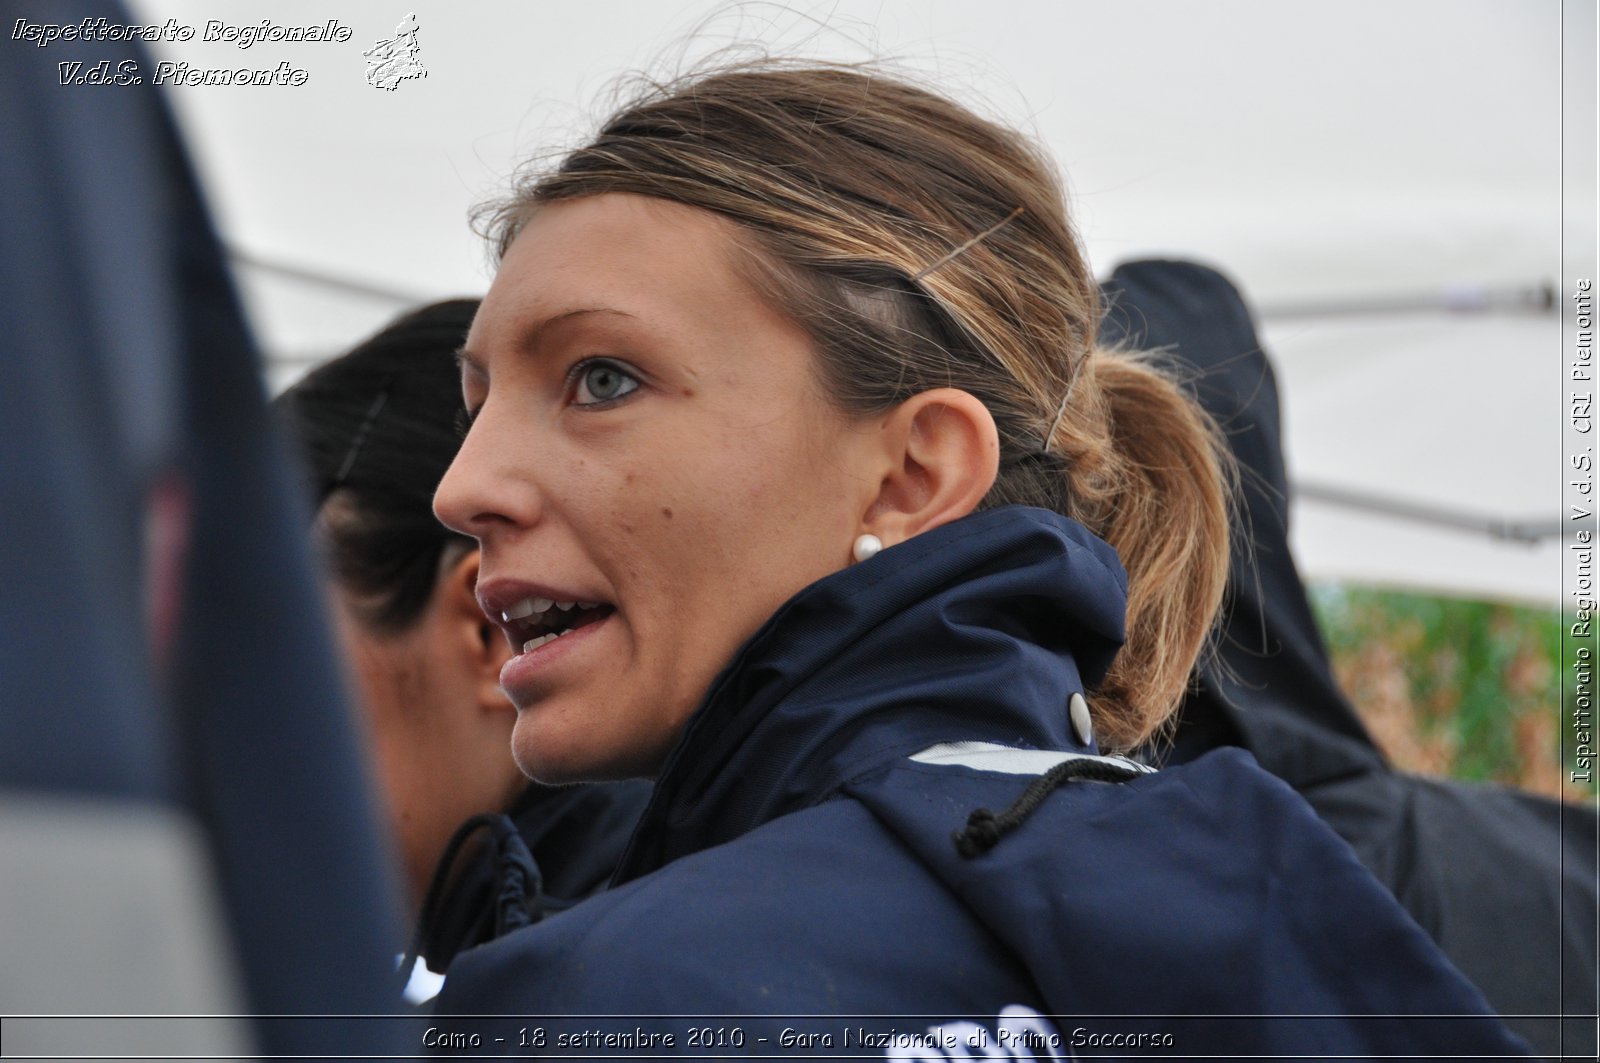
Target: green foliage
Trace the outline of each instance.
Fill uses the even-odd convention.
[[[1503,782],[1570,797],[1585,796],[1567,782],[1559,746],[1575,691],[1562,692],[1562,619],[1558,610],[1442,598],[1414,593],[1335,584],[1314,586],[1310,595],[1339,676],[1375,737],[1400,767],[1472,780]]]

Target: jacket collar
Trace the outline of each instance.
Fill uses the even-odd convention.
[[[689,853],[730,840],[772,819],[829,798],[843,783],[890,761],[942,742],[977,740],[1040,748],[1095,752],[1073,736],[1066,711],[1069,697],[1100,680],[1123,639],[1127,579],[1114,551],[1076,522],[1041,509],[1003,507],[970,516],[906,541],[813,584],[792,598],[748,641],[716,681],[662,770],[652,799],[617,871],[614,884],[628,881]]]

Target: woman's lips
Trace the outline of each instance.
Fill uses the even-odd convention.
[[[476,592],[479,603],[486,616],[503,631],[513,652],[519,654],[535,647],[529,644],[553,641],[614,611],[614,607],[602,600],[520,581],[499,578],[480,582]]]
[[[573,654],[585,652],[596,637],[604,634],[616,614],[613,609],[595,620],[557,634],[529,640],[521,651],[507,661],[500,674],[501,686],[521,710],[527,707],[545,687],[546,674]]]

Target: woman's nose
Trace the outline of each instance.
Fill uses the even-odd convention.
[[[442,524],[461,533],[482,540],[500,530],[531,525],[538,519],[539,501],[537,489],[528,479],[500,459],[506,454],[527,453],[526,446],[494,445],[495,424],[487,418],[487,405],[472,426],[435,492],[433,511]]]

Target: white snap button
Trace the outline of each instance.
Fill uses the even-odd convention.
[[[1081,743],[1088,745],[1092,743],[1092,725],[1088,705],[1081,693],[1074,693],[1071,697],[1069,703],[1069,716],[1074,732]]]

